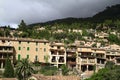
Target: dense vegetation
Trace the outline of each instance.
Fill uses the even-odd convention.
[[[26,57],[25,59],[19,60],[16,66],[16,77],[20,80],[27,80],[28,77],[31,76],[32,73],[34,73],[34,70],[32,66],[32,62],[31,64],[30,62]]]
[[[114,65],[114,63],[110,61],[108,63],[107,61],[105,68],[99,70],[97,74],[96,72],[91,78],[85,80],[114,80],[112,79],[116,80],[119,80],[120,78],[120,73],[119,75],[120,71],[120,66]]]
[[[90,32],[86,30],[90,29],[94,29],[93,30],[98,32],[103,31],[109,33],[112,31],[120,32],[120,4],[112,6],[111,7],[107,7],[104,11],[100,12],[94,16],[89,18],[68,18],[56,20],[43,23],[38,23],[27,25],[26,24],[23,19],[22,21],[21,21],[18,28],[14,32],[12,36],[10,33],[10,26],[8,26],[3,30],[0,31],[0,36],[13,37],[11,36],[18,37],[40,39],[46,39],[51,41],[58,40],[67,43],[71,43],[75,41],[76,39],[79,40],[84,40],[83,36],[88,36],[94,38],[94,33],[90,33]],[[120,44],[120,40],[115,34],[115,36],[110,34],[108,40],[112,43]],[[73,32],[74,29],[78,30],[82,30],[83,31],[82,34],[80,33]],[[38,29],[43,28],[45,29],[40,30]],[[62,30],[60,33],[59,30]],[[116,38],[113,38],[114,37]]]
[[[12,64],[9,58],[7,58],[5,64],[5,69],[3,75],[5,78],[14,78],[15,77],[14,73],[14,69]]]
[[[51,76],[49,75],[53,75],[57,74],[58,69],[56,68],[58,67],[48,65],[46,66],[42,66],[40,70],[40,73],[48,76],[48,75]]]

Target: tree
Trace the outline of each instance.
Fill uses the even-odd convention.
[[[119,80],[120,78],[120,73],[119,75],[120,71],[120,66],[113,66],[115,67],[111,69],[105,68],[101,69],[96,73],[91,76],[92,77],[85,80]],[[113,64],[114,63],[110,62],[111,66]],[[109,66],[110,66],[110,65],[109,64]],[[112,64],[111,64],[111,63],[112,63]]]
[[[4,35],[4,31],[0,30],[0,36],[3,37]]]
[[[6,37],[11,36],[10,33],[10,26],[9,25],[5,27],[4,32],[4,36]]]
[[[62,73],[63,75],[67,75],[67,74],[69,70],[67,66],[66,65],[62,65],[61,67]]]
[[[26,80],[33,72],[34,74],[34,68],[33,70],[32,65],[27,58],[20,60],[17,64],[16,68],[16,72],[17,76],[19,79],[20,80]]]
[[[105,68],[112,69],[114,68],[115,64],[115,63],[111,61],[107,61],[106,65],[105,63]]]
[[[50,57],[49,55],[45,55],[44,58],[44,59],[47,64]]]
[[[21,20],[21,21],[20,25],[17,26],[19,26],[18,30],[22,31],[26,31],[27,30],[27,26],[25,22],[23,21],[25,20]]]
[[[9,58],[7,58],[6,61],[5,66],[5,70],[3,74],[4,77],[9,78],[13,78],[14,76],[14,69],[12,64]]]
[[[113,43],[115,43],[119,45],[120,44],[120,40],[117,36],[113,34],[109,34],[108,40]]]

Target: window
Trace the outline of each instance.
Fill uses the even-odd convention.
[[[21,47],[18,47],[18,50],[21,50]]]
[[[58,49],[60,49],[60,46],[57,46]]]
[[[44,52],[46,52],[46,48],[44,48]]]
[[[38,51],[38,48],[36,48],[36,51]]]
[[[27,47],[27,51],[31,50],[29,49],[31,48]]]
[[[31,42],[28,41],[27,43],[29,44]]]
[[[38,42],[36,42],[36,46],[38,46]]]
[[[29,55],[27,55],[27,59],[29,59]]]
[[[21,44],[21,41],[19,41],[19,44]]]
[[[35,59],[35,61],[38,61],[38,56],[36,54]]]
[[[46,45],[46,42],[44,42],[44,45]]]
[[[18,54],[18,60],[20,60],[21,56],[22,55]]]
[[[5,40],[2,40],[2,43],[5,43]]]

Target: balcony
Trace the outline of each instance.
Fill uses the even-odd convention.
[[[88,64],[91,63],[89,64],[94,63],[95,63],[95,60],[88,60]]]
[[[67,54],[67,57],[72,58],[76,58],[76,55],[74,54]]]
[[[13,53],[13,49],[9,50],[3,50],[5,49],[1,50],[0,49],[0,53]]]
[[[96,56],[96,58],[105,59],[105,56]]]
[[[96,58],[106,59],[105,58],[104,56],[96,56]]]
[[[76,52],[76,49],[68,49],[65,51],[70,52]]]
[[[58,51],[65,52],[65,49],[61,48],[51,48],[50,51]]]
[[[6,60],[7,58],[0,58],[0,60]],[[13,58],[9,58],[11,60],[13,60]]]
[[[91,48],[78,48],[78,52],[82,52],[87,53],[85,52],[89,53],[93,53],[92,52]]]
[[[81,63],[83,64],[87,64],[87,60],[82,60]]]
[[[63,52],[59,52],[58,55],[65,55],[65,53]]]
[[[68,61],[67,63],[71,65],[76,65],[76,62],[74,61]]]
[[[95,55],[80,55],[80,57],[90,57],[95,58]]]
[[[57,53],[51,53],[51,55],[57,55]]]

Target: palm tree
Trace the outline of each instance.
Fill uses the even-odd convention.
[[[34,71],[32,67],[32,65],[27,58],[20,60],[17,65],[16,68],[16,72],[17,76],[19,79],[20,80],[26,80],[33,72],[34,74]]]

